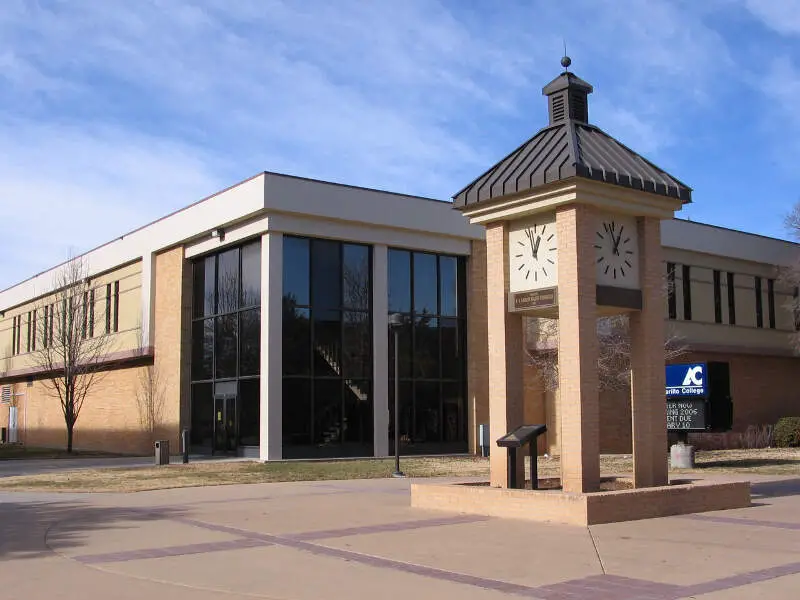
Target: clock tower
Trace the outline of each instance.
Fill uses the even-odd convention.
[[[454,196],[454,206],[472,221],[486,226],[490,436],[494,441],[523,423],[523,316],[559,318],[558,344],[562,482],[564,492],[585,493],[599,489],[599,403],[597,317],[622,313],[630,315],[632,384],[631,401],[635,487],[661,486],[667,482],[666,408],[664,398],[664,335],[660,223],[691,200],[691,189],[589,122],[588,99],[592,86],[569,71],[570,59],[563,57],[564,71],[542,90],[548,101],[549,124]],[[490,454],[491,486],[505,487],[508,474],[507,449],[494,447]],[[522,462],[518,456],[518,477],[522,475]]]

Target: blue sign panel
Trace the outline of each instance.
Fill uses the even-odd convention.
[[[689,364],[666,365],[666,394],[667,398],[674,397],[685,397],[689,396],[698,397],[708,397],[707,368],[706,363],[693,363]]]

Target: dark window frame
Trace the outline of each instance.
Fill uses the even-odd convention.
[[[762,282],[762,278],[759,276],[755,276],[754,279],[755,304],[756,320],[756,328],[763,328],[764,321],[763,320],[763,303]]]
[[[105,333],[107,334],[111,333],[112,313],[111,315],[112,304],[112,300],[111,296],[112,292],[112,283],[106,284],[105,307]]]
[[[90,338],[94,337],[95,317],[95,290],[96,289],[92,288],[89,293],[89,312],[88,335]]]
[[[42,343],[44,348],[47,348],[49,343],[48,332],[49,334],[49,305],[45,305],[43,308],[44,311],[43,318]]]
[[[770,329],[775,329],[776,327],[775,293],[775,280],[770,277],[767,281],[768,309],[768,324]]]
[[[672,320],[677,319],[677,304],[675,284],[676,282],[676,277],[675,273],[676,265],[674,262],[667,262],[667,282],[668,288],[667,292],[668,296],[668,318]]]
[[[36,352],[37,322],[37,309],[32,310],[32,323],[31,350]]]
[[[713,273],[714,301],[715,323],[720,324],[723,322],[722,315],[721,280],[721,270],[714,270]]]
[[[794,327],[795,331],[800,331],[800,286],[795,286],[793,291],[794,307],[793,315],[794,319]]]
[[[419,251],[389,247],[388,252],[403,252],[408,254],[410,297],[411,304],[408,312],[401,312],[407,321],[410,330],[408,356],[410,372],[400,376],[399,381],[401,387],[408,386],[411,398],[416,398],[416,390],[418,386],[438,385],[439,403],[439,440],[431,443],[447,443],[444,438],[445,432],[444,389],[450,386],[457,386],[465,403],[467,396],[467,384],[466,361],[456,377],[445,377],[443,356],[444,348],[443,338],[445,328],[441,324],[443,320],[455,321],[458,347],[462,360],[466,360],[467,354],[466,340],[467,334],[466,293],[467,289],[466,272],[466,257],[450,254]],[[418,343],[417,337],[418,328],[414,325],[420,317],[437,319],[438,347],[438,377],[423,377],[418,375],[415,368]],[[436,283],[437,297],[435,314],[417,312],[415,287],[417,282],[414,254],[432,255],[436,257]],[[456,258],[456,316],[442,314],[442,277],[441,258]],[[412,401],[408,414],[412,439],[417,437],[417,427],[416,402]],[[458,432],[459,444],[463,444],[468,438],[468,420],[465,414]],[[394,394],[393,353],[389,354],[389,371],[390,395]],[[394,343],[393,338],[390,338],[390,349]]]
[[[374,315],[373,307],[374,285],[373,275],[374,267],[374,248],[371,244],[304,236],[286,235],[283,240],[301,240],[307,244],[308,252],[308,303],[294,303],[293,308],[308,312],[309,326],[309,343],[308,372],[301,374],[286,374],[283,365],[281,370],[282,384],[290,381],[307,383],[310,405],[308,435],[312,445],[317,436],[314,406],[317,387],[327,385],[332,381],[340,382],[341,398],[341,413],[343,417],[346,411],[344,391],[348,381],[365,384],[374,411]],[[368,372],[362,376],[350,378],[343,371],[335,376],[322,376],[317,374],[315,360],[317,349],[315,321],[315,312],[336,312],[339,317],[339,341],[343,350],[345,336],[346,314],[364,316],[369,333]],[[315,256],[314,245],[321,242],[336,244],[338,253],[339,285],[337,307],[315,307]],[[365,309],[353,308],[345,304],[345,287],[343,279],[345,263],[345,247],[357,247],[366,249],[367,253],[368,302]],[[340,435],[338,445],[345,445],[344,436]],[[371,439],[373,444],[375,433],[372,429]],[[343,357],[339,355],[338,360],[342,361]]]
[[[682,265],[682,278],[683,300],[683,319],[687,321],[692,321],[692,306],[691,283],[691,265]]]
[[[119,331],[119,307],[120,299],[119,280],[114,282],[113,311],[113,330],[115,333]]]
[[[81,318],[82,322],[81,327],[81,333],[82,339],[86,339],[88,331],[88,291],[84,291],[83,294],[81,314]]]
[[[260,238],[245,240],[235,246],[225,247],[219,252],[199,257],[192,261],[192,269],[205,268],[206,259],[214,256],[214,280],[213,284],[214,298],[211,314],[205,314],[205,309],[199,316],[195,314],[195,299],[194,272],[192,276],[192,308],[191,331],[192,359],[190,363],[190,419],[193,414],[194,393],[198,386],[211,385],[212,404],[217,383],[236,381],[236,421],[233,432],[240,446],[241,401],[243,396],[241,392],[241,382],[259,380],[261,376],[259,359],[258,373],[245,375],[241,374],[242,359],[241,355],[243,339],[241,328],[242,312],[259,311],[258,330],[260,334],[261,313],[262,311],[260,293],[255,305],[244,306],[242,300],[243,291],[242,280],[242,247],[261,243]],[[238,277],[237,306],[235,310],[221,313],[217,311],[219,305],[217,301],[218,285],[218,255],[234,248],[238,248]],[[217,377],[217,354],[216,349],[217,339],[216,332],[218,319],[235,315],[237,332],[235,375],[230,377]],[[194,329],[197,323],[203,323],[211,320],[211,354],[210,377],[196,378]],[[259,336],[259,356],[263,349],[260,345],[260,335]],[[263,286],[265,281],[260,281],[258,286]],[[205,297],[202,304],[205,308]],[[259,268],[259,278],[262,272]]]
[[[27,340],[26,347],[26,351],[29,352],[31,351],[31,336],[32,328],[31,311],[28,311],[27,316],[27,321],[26,334]]]
[[[728,313],[728,323],[731,325],[736,325],[736,314],[735,285],[735,273],[728,272],[726,273],[727,285]]]

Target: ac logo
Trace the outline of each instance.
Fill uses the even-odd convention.
[[[684,386],[703,386],[703,365],[697,365],[687,370],[687,372],[682,384]]]

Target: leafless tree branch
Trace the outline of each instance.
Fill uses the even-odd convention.
[[[87,266],[82,256],[68,260],[53,276],[52,291],[36,306],[32,337],[32,359],[35,367],[44,373],[43,383],[51,394],[59,399],[67,430],[67,453],[72,451],[74,427],[90,392],[103,376],[102,366],[107,360],[113,338],[103,330],[90,331],[90,291]]]
[[[597,324],[598,347],[599,351],[597,365],[600,386],[600,390],[616,390],[630,388],[630,370],[631,348],[629,319],[627,315],[616,315],[598,319]],[[545,389],[551,391],[558,388],[558,343],[559,327],[557,319],[528,318],[526,326],[526,340],[536,340],[536,344],[526,343],[526,357],[528,364],[534,366]],[[675,360],[687,351],[687,345],[669,326],[664,340],[665,363]],[[669,290],[669,284],[665,283],[665,291]]]

